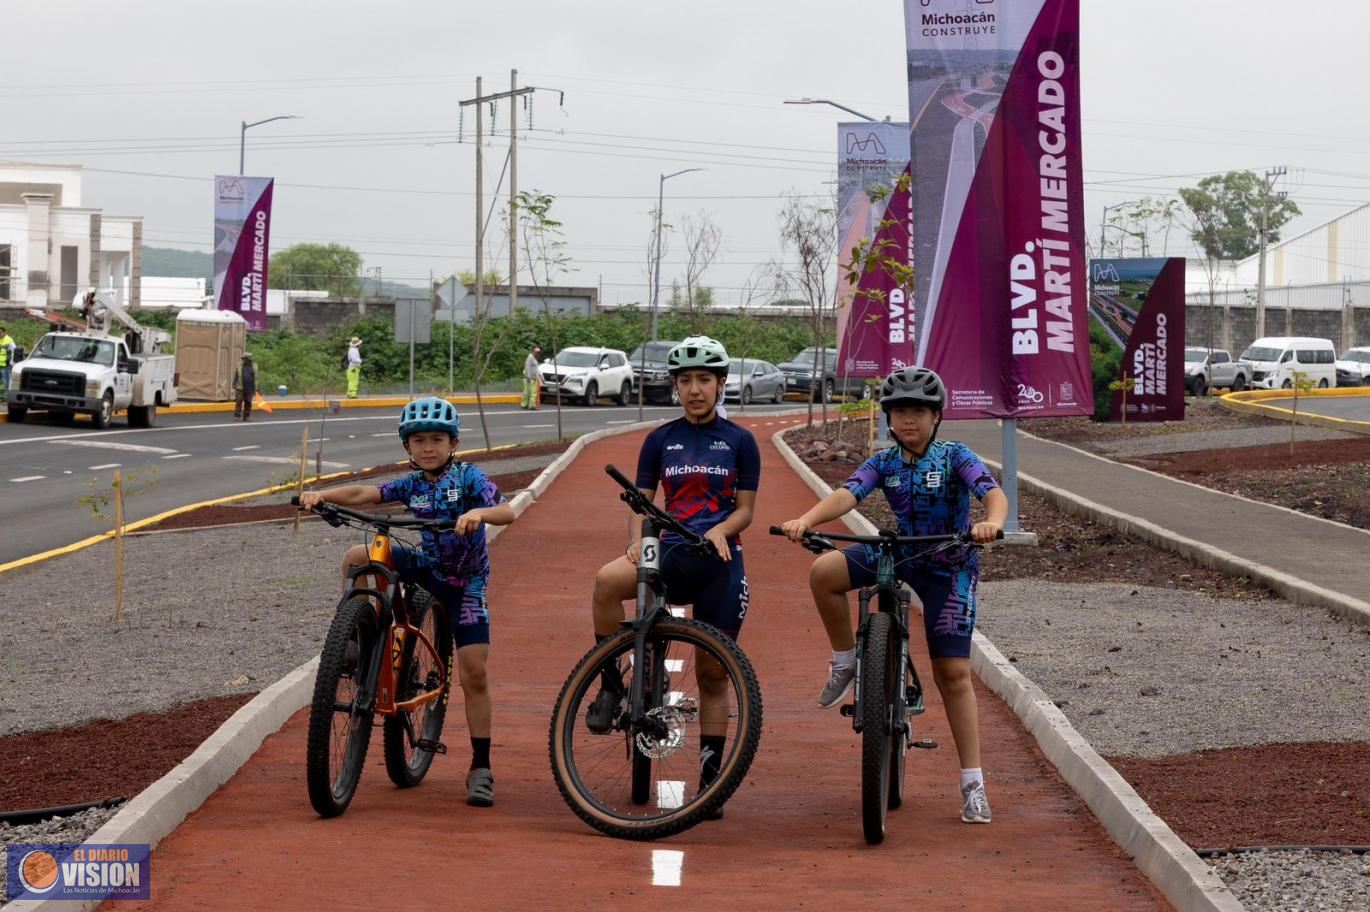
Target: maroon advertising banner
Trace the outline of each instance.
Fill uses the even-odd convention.
[[[266,303],[268,282],[270,217],[274,179],[236,176],[216,176],[215,181],[214,239],[214,293],[216,309],[237,312],[244,317],[249,331],[265,331],[267,327]]]
[[[962,0],[904,0],[910,104],[914,297],[908,332],[914,336],[914,361],[939,371],[948,386],[948,419],[1038,417],[1092,414],[1093,404],[1087,301],[1080,126],[1078,0],[1003,0],[973,3]]]
[[[838,124],[838,292],[837,296],[838,372],[847,377],[868,378],[881,377],[912,362],[913,337],[906,329],[912,289],[900,286],[898,272],[887,264],[908,265],[910,194],[908,174],[909,152],[909,124],[893,122],[849,122]],[[853,250],[861,246],[875,253],[879,263],[866,267],[853,283],[849,281]]]
[[[1158,421],[1184,419],[1185,258],[1117,258],[1091,260],[1090,314],[1112,346],[1122,354],[1118,381],[1132,381],[1132,390],[1113,392],[1110,418],[1116,422],[1123,417],[1125,400],[1126,421]]]

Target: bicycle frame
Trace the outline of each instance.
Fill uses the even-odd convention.
[[[660,527],[650,515],[642,518],[642,533],[637,570],[637,586],[635,618],[631,621],[624,620],[624,626],[632,628],[634,635],[632,660],[634,669],[647,669],[646,644],[648,633],[662,612],[668,610],[660,573],[661,552]],[[635,730],[646,721],[645,674],[635,673],[632,677],[629,698],[631,711],[630,722]]]
[[[386,632],[386,642],[373,651],[372,662],[363,682],[364,694],[375,696],[372,711],[383,716],[390,716],[402,711],[412,711],[440,697],[446,703],[450,691],[455,655],[444,665],[435,645],[410,619],[410,599],[407,585],[401,581],[394,565],[393,548],[387,528],[382,527],[373,537],[368,547],[368,562],[353,568],[349,573],[349,586],[341,601],[358,596],[374,598],[379,607],[377,619]],[[425,650],[439,674],[439,686],[410,699],[397,701],[400,673],[417,648]],[[359,585],[360,577],[369,575],[374,579],[374,587]]]

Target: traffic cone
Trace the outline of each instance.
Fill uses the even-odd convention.
[[[273,413],[272,409],[259,391],[254,394],[254,408],[260,409],[269,414]]]

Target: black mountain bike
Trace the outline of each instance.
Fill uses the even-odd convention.
[[[452,681],[453,639],[446,609],[434,603],[428,591],[400,580],[392,555],[392,529],[452,530],[454,520],[429,520],[357,511],[341,505],[320,502],[313,511],[332,526],[347,525],[373,533],[368,548],[368,562],[353,569],[321,651],[307,734],[306,784],[312,806],[323,817],[339,816],[348,808],[360,780],[375,716],[382,715],[384,758],[388,777],[400,788],[416,787],[425,777],[436,754],[447,752],[440,740]]]
[[[902,806],[907,752],[909,748],[934,749],[939,745],[929,737],[914,741],[911,718],[924,712],[923,689],[909,652],[909,622],[912,594],[896,577],[896,551],[900,545],[929,546],[923,553],[924,557],[960,547],[981,547],[960,534],[911,537],[884,531],[875,536],[857,536],[826,532],[806,532],[801,545],[816,554],[836,549],[835,541],[871,545],[878,549],[877,583],[859,590],[859,624],[856,640],[856,674],[853,703],[841,707],[841,713],[853,719],[853,728],[862,738],[861,781],[863,832],[868,844],[880,844],[886,836],[887,812]],[[779,527],[771,526],[771,535],[785,535]]]
[[[756,753],[762,725],[762,702],[757,678],[748,659],[732,639],[709,624],[672,615],[660,572],[663,530],[680,538],[666,547],[685,547],[713,553],[713,547],[651,502],[612,465],[605,470],[625,490],[619,497],[643,518],[635,617],[587,653],[572,670],[556,701],[550,727],[549,750],[554,778],[565,801],[582,820],[601,832],[621,838],[645,840],[668,836],[692,827],[721,808],[742,781]],[[608,732],[592,732],[584,718],[598,691],[610,679],[624,696]],[[725,737],[719,757],[705,752],[700,735]],[[717,763],[717,774],[706,784],[700,778],[704,762]]]

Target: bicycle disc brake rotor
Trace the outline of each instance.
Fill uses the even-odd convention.
[[[638,732],[634,740],[639,752],[653,760],[665,759],[674,753],[684,744],[687,726],[698,718],[699,712],[697,701],[691,698],[683,698],[676,703],[647,711],[648,729]]]

